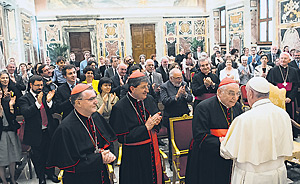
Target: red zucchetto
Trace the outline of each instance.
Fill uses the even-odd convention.
[[[76,85],[71,92],[71,95],[77,94],[84,91],[90,87],[90,85],[85,84],[81,83],[77,85]]]
[[[220,87],[224,85],[225,85],[233,83],[237,84],[236,81],[230,78],[225,78],[220,82],[219,87]]]
[[[139,71],[137,71],[133,72],[130,76],[129,79],[132,79],[141,77],[145,76],[145,74]]]

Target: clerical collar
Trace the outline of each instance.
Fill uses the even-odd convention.
[[[280,65],[279,66],[284,69],[288,68],[288,64],[286,67],[284,67]]]
[[[91,116],[87,117],[83,115],[78,111],[75,109],[74,109],[82,121],[84,121],[88,120]]]
[[[217,94],[217,98],[220,103],[225,107],[228,109],[231,109],[225,105],[221,100]]]
[[[132,96],[133,95],[129,92],[128,91],[128,96],[132,98],[133,100],[138,102],[141,101],[143,100],[139,100]]]
[[[270,99],[268,98],[263,98],[265,99],[261,99],[253,103],[252,108],[254,108],[261,105],[269,103],[271,103]]]

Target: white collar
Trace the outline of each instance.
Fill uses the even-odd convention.
[[[137,102],[141,101],[143,100],[139,100],[134,97],[129,91],[128,93],[129,95],[136,100],[137,100]]]
[[[219,102],[223,105],[228,109],[230,108],[228,107],[223,103],[219,97],[218,95],[217,97]]]
[[[252,108],[254,108],[260,105],[266,104],[267,103],[271,103],[270,99],[269,98],[266,98],[258,100],[257,101],[253,103]]]

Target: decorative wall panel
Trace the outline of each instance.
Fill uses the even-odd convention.
[[[170,56],[174,56],[178,54],[180,49],[183,48],[186,52],[190,51],[191,44],[190,42],[195,38],[198,40],[204,40],[204,50],[207,50],[207,19],[202,17],[196,18],[179,18],[173,17],[175,18],[164,18],[164,33],[165,42],[164,51],[165,55]]]
[[[300,11],[299,0],[290,0],[288,1],[284,1],[280,2],[280,21],[282,24],[289,23],[300,22]]]
[[[119,56],[124,59],[125,53],[125,43],[124,24],[124,20],[120,19],[121,20],[98,20],[97,23],[97,44],[100,50],[99,50],[98,54],[98,58],[101,56],[108,57],[115,56]]]
[[[299,48],[300,42],[300,27],[296,27],[298,28],[291,28],[285,29],[281,29],[280,33],[281,37],[281,41],[282,40],[280,45],[283,47],[287,45],[290,49],[295,48]]]
[[[229,45],[228,44],[229,48],[234,48],[239,50],[239,52],[241,52],[244,46],[244,9],[242,8],[236,8],[238,9],[234,9],[227,12],[228,16],[228,27],[229,37],[227,37]]]

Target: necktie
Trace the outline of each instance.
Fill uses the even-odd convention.
[[[10,74],[10,78],[15,84],[16,82],[15,78],[13,74]]]
[[[47,127],[48,123],[48,121],[46,111],[44,106],[42,102],[41,108],[40,106],[40,110],[42,121],[42,125],[46,127]]]
[[[150,83],[152,84],[153,82],[152,77],[152,73],[149,74]]]

